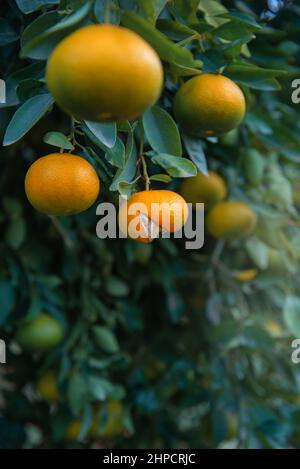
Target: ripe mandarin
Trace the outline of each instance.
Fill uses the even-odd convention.
[[[188,214],[188,207],[185,201],[180,195],[175,192],[167,190],[149,190],[136,193],[125,203],[121,205],[119,213],[119,223],[121,231],[128,234],[128,236],[141,242],[148,243],[158,236],[158,230],[164,230],[170,232],[178,231],[185,224]],[[156,230],[155,236],[152,232]]]
[[[209,233],[216,238],[229,239],[239,239],[249,235],[254,231],[256,225],[257,219],[256,215],[250,207],[246,203],[238,201],[226,201],[218,204],[212,208],[207,217],[207,226]]]
[[[46,77],[49,89],[60,107],[66,112],[78,119],[105,122],[133,119],[140,115],[157,100],[161,92],[163,81],[163,70],[159,57],[155,51],[146,41],[133,31],[119,26],[104,24],[102,25],[90,25],[75,31],[58,44],[49,58],[47,66]]]
[[[219,136],[231,130],[239,125],[244,118],[246,105],[244,96],[240,88],[230,79],[222,75],[205,73],[189,80],[180,88],[175,97],[174,104],[174,113],[177,120],[185,132],[197,136]]]
[[[89,208],[95,201],[99,193],[100,183],[96,172],[92,165],[83,158],[75,155],[54,153],[38,159],[31,165],[26,175],[25,182],[25,191],[29,201],[37,210],[48,215],[55,215],[59,216],[79,213]]]

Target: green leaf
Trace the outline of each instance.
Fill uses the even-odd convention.
[[[120,195],[125,198],[128,199],[130,198],[132,194],[135,190],[137,179],[136,177],[136,180],[135,180],[131,182],[119,182],[118,185],[118,190]]]
[[[208,171],[206,159],[205,154],[203,148],[204,145],[202,140],[198,138],[183,134],[183,140],[188,154],[195,165],[200,172],[206,175],[208,175]]]
[[[255,264],[255,265],[261,269],[266,269],[268,266],[268,246],[257,238],[255,237],[251,237],[251,238],[247,240],[245,246],[246,246],[246,250],[249,256]]]
[[[85,123],[88,128],[99,141],[103,145],[108,148],[113,148],[116,142],[117,135],[117,131],[116,124],[114,123],[102,123],[87,121],[85,121]]]
[[[0,317],[0,325],[3,325],[12,311],[15,303],[15,293],[13,285],[9,281],[5,281],[0,283],[0,296],[1,300]]]
[[[271,90],[280,88],[279,83],[273,78],[282,76],[286,74],[285,70],[271,69],[266,69],[258,67],[257,66],[243,63],[237,64],[230,65],[225,69],[224,74],[236,82],[242,84],[246,85],[255,89],[260,89]]]
[[[223,14],[217,15],[221,18],[230,19],[248,26],[249,27],[253,28],[253,30],[258,31],[262,29],[262,25],[261,25],[255,20],[253,16],[250,16],[250,15],[240,11],[230,11],[230,12]]]
[[[168,0],[135,0],[138,5],[138,11],[139,15],[146,19],[148,21],[153,24],[155,24],[157,18],[165,6]]]
[[[85,147],[82,151],[83,154],[90,163],[95,166],[95,161],[97,164],[97,171],[99,172],[101,180],[106,184],[109,182],[113,175],[105,160],[104,159],[102,154],[100,155],[93,150],[93,148],[89,147]]]
[[[75,148],[65,135],[60,132],[52,131],[54,132],[49,132],[44,136],[43,141],[48,144],[56,147],[61,148],[68,150],[72,150]]]
[[[117,297],[122,297],[127,296],[129,292],[129,288],[127,284],[125,282],[118,278],[114,276],[109,276],[105,282],[106,290],[110,295]]]
[[[197,11],[200,3],[200,0],[175,0],[175,8],[171,11],[176,15],[177,11],[179,13],[180,17],[186,19],[188,22],[193,23],[197,23],[198,19],[197,15]],[[181,18],[177,18],[179,22],[179,20]]]
[[[95,341],[102,349],[109,353],[114,353],[118,352],[119,348],[119,346],[117,340],[115,336],[111,331],[111,330],[106,327],[102,326],[94,326],[93,329],[93,333]]]
[[[152,157],[152,161],[157,164],[161,166],[173,177],[186,177],[195,176],[197,173],[197,169],[193,163],[189,160],[185,158],[175,156],[163,153],[161,153]]]
[[[44,76],[44,63],[35,63],[23,68],[19,69],[10,75],[9,76],[6,81],[6,102],[5,106],[13,106],[18,104],[19,100],[17,96],[16,91],[22,81],[28,80],[38,80]],[[0,105],[0,106],[4,107],[4,105]]]
[[[17,249],[21,246],[25,239],[26,235],[26,225],[25,221],[22,217],[18,216],[16,216],[11,218],[10,222],[5,231],[5,239],[8,245],[12,247],[13,249]]]
[[[179,156],[182,154],[182,149],[179,131],[176,124],[170,115],[163,109],[157,106],[154,106],[146,112],[143,117],[143,124],[146,136],[149,143],[154,150],[159,153],[167,153]]]
[[[91,426],[93,418],[93,410],[92,406],[87,403],[86,403],[84,407],[83,414],[81,421],[81,427],[78,439],[81,440],[86,437]]]
[[[226,65],[227,63],[226,58],[225,60],[224,53],[220,50],[220,46],[218,49],[211,49],[204,52],[206,53],[199,53],[198,56],[203,62],[203,72],[215,72]]]
[[[16,92],[18,97],[21,102],[25,102],[26,101],[30,98],[39,94],[44,94],[46,93],[45,84],[42,82],[38,80],[34,79],[28,79],[21,81],[21,82],[17,87]]]
[[[246,177],[251,185],[255,186],[259,185],[262,181],[263,176],[265,167],[265,161],[262,155],[255,149],[250,149],[245,152],[244,164]]]
[[[83,407],[83,406],[86,401],[88,390],[86,379],[84,375],[78,372],[74,372],[70,377],[68,381],[68,388],[67,392],[68,400],[70,407],[73,413],[77,416],[79,416]]]
[[[86,2],[75,12],[59,21],[60,17],[56,11],[52,11],[40,16],[27,27],[24,32],[21,39],[21,56],[37,59],[47,59],[50,54],[57,44],[67,35],[82,25],[90,10],[91,6],[91,2]]]
[[[165,183],[169,183],[172,179],[171,177],[165,174],[154,174],[156,175],[152,175],[149,179],[152,181],[156,181]]]
[[[184,66],[177,64],[171,64],[170,67],[170,72],[176,75],[181,77],[185,76],[189,76],[200,75],[202,72],[202,70],[196,68]],[[202,61],[198,61],[198,65],[200,68],[203,64],[203,62]]]
[[[112,388],[112,384],[107,380],[103,378],[97,376],[93,376],[93,375],[88,377],[88,378],[87,384],[92,397],[100,401],[104,401],[108,396],[110,393]]]
[[[207,23],[214,26],[217,26],[225,21],[224,20],[221,16],[227,13],[227,9],[220,3],[218,1],[212,0],[202,0],[200,1],[199,2],[199,10],[203,11],[205,19]]]
[[[10,145],[14,143],[20,139],[46,114],[53,104],[54,100],[50,94],[41,94],[33,97],[20,106],[13,116],[7,128],[4,136],[3,145],[6,146]]]
[[[135,145],[132,132],[128,136],[126,147],[126,156],[125,154],[126,159],[125,164],[123,168],[118,170],[110,186],[110,191],[115,191],[119,190],[119,183],[124,182],[131,183],[135,176],[136,172],[137,154],[136,145]]]
[[[248,26],[245,26],[245,24],[237,22],[238,21],[229,21],[212,31],[212,34],[217,37],[224,39],[228,41],[233,41],[237,39],[241,40],[244,37],[249,36],[249,33],[255,29]],[[254,38],[253,34],[251,38]]]
[[[163,34],[145,20],[131,12],[125,11],[122,15],[122,24],[140,35],[156,50],[161,59],[169,63],[173,63],[181,65],[194,67],[195,63],[194,59],[190,51],[179,46],[172,42]]]
[[[289,331],[292,335],[298,338],[300,337],[300,298],[295,296],[288,296],[285,301],[283,314],[284,320]]]
[[[159,19],[157,22],[157,27],[166,35],[171,39],[175,41],[180,41],[184,40],[193,35],[198,34],[196,30],[191,28],[185,24],[170,20],[166,19]]]
[[[13,28],[9,21],[3,18],[0,18],[0,47],[7,45],[18,40],[19,36]]]
[[[126,152],[124,142],[119,138],[118,137],[113,148],[107,150],[105,156],[107,161],[108,161],[115,166],[121,169],[124,167],[125,161],[125,154]]]
[[[270,167],[266,178],[268,183],[266,189],[264,197],[267,202],[274,204],[280,207],[288,208],[288,206],[292,205],[293,199],[292,186],[289,180],[282,174],[281,169],[275,165]]]
[[[16,2],[20,10],[25,14],[31,13],[48,5],[54,5],[59,3],[59,0],[16,0]]]

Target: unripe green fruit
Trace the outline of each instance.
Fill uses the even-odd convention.
[[[42,313],[30,321],[26,322],[19,327],[16,334],[16,341],[26,350],[32,351],[37,350],[44,351],[53,348],[60,343],[63,337],[63,329],[60,323],[55,319],[49,315],[44,313]]]

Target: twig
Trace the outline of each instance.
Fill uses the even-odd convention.
[[[73,242],[64,229],[58,220],[55,216],[49,215],[49,217],[51,221],[61,236],[64,242],[68,248],[72,248],[73,246]]]
[[[140,130],[141,134],[140,141],[139,154],[139,158],[142,164],[143,174],[143,176],[145,180],[145,189],[148,190],[149,190],[151,181],[150,180],[147,170],[147,166],[144,155],[144,130],[142,121],[140,119]]]
[[[221,255],[225,245],[225,241],[223,240],[219,240],[217,243],[212,255],[211,260],[212,265],[216,266],[215,265],[219,262],[218,261]]]

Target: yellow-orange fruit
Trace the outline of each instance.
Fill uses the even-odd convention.
[[[241,282],[248,282],[253,280],[257,277],[258,273],[258,270],[254,268],[253,269],[249,269],[245,270],[237,271],[234,273],[235,278]]]
[[[180,88],[175,97],[174,104],[174,113],[177,120],[185,131],[190,134],[198,136],[219,136],[231,130],[239,125],[244,118],[246,107],[244,95],[239,87],[230,79],[222,75],[206,73],[195,77],[189,80]]]
[[[274,320],[270,319],[268,319],[265,324],[265,328],[269,333],[271,336],[275,337],[279,337],[283,335],[284,331],[280,323]]]
[[[101,429],[100,421],[100,417],[101,407],[95,407],[94,411],[91,425],[88,434],[88,436],[95,439],[98,438],[111,438],[115,437],[123,432],[123,426],[122,419],[124,411],[123,402],[114,400],[109,400],[107,403],[107,417],[103,427]],[[82,418],[78,418],[70,422],[65,431],[65,438],[68,440],[75,440],[79,438],[80,433],[82,425]]]
[[[59,393],[56,374],[55,374],[54,370],[49,370],[42,375],[41,375],[37,381],[36,387],[39,393],[43,399],[50,402],[54,402],[59,400]]]
[[[181,186],[181,194],[188,203],[196,204],[197,203],[204,203],[206,209],[210,208],[217,203],[225,199],[227,192],[227,187],[225,182],[223,178],[217,173],[213,171],[209,171],[207,176],[202,173],[199,173],[195,176],[190,178],[186,178],[183,182]]]
[[[39,211],[49,215],[68,215],[81,212],[89,208],[95,201],[99,193],[100,185],[99,179],[95,170],[92,165],[83,158],[76,155],[53,153],[38,159],[31,165],[26,175],[25,182],[25,190],[29,201]]]
[[[180,195],[175,192],[167,190],[149,190],[136,193],[125,203],[121,205],[119,213],[119,223],[121,231],[133,239],[146,243],[151,242],[155,236],[150,236],[155,230],[163,230],[171,233],[177,231],[183,226],[187,219],[188,215],[188,207],[184,199]]]
[[[100,429],[100,420],[99,416],[101,408],[97,411],[95,413],[89,433],[92,438],[111,438],[115,437],[123,432],[123,424],[122,419],[124,411],[123,403],[121,401],[113,400],[109,400],[107,403],[107,418],[105,422],[104,427]]]
[[[163,81],[163,70],[159,57],[153,48],[142,38],[133,31],[118,26],[105,24],[87,26],[76,31],[67,37],[55,48],[48,61],[46,75],[48,87],[59,105],[63,110],[79,119],[107,122],[133,119],[140,115],[157,100],[161,92]]]
[[[210,234],[217,238],[226,239],[239,239],[249,235],[254,231],[256,225],[257,219],[256,215],[250,207],[246,203],[238,201],[228,201],[217,204],[209,213],[207,219],[207,228]]]

